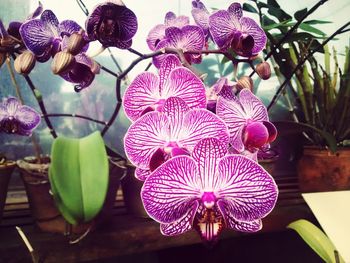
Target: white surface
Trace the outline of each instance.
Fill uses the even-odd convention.
[[[302,194],[304,198],[327,235],[331,240],[337,249],[340,254],[347,263],[350,263],[350,191],[337,191],[333,192],[312,193]]]

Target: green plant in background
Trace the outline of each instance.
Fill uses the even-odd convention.
[[[107,192],[109,177],[108,157],[106,151],[100,132],[95,132],[87,136],[79,139],[60,137],[55,139],[52,146],[51,159],[51,163],[49,171],[49,178],[53,195],[59,210],[67,221],[72,224],[76,224],[91,221],[101,210],[104,203]]]
[[[268,38],[268,42],[265,59],[270,58],[276,74],[280,81],[281,86],[267,109],[271,108],[282,92],[294,117],[294,122],[275,123],[277,127],[283,130],[287,128],[289,132],[303,132],[310,144],[322,147],[327,146],[331,151],[335,151],[337,146],[344,146],[350,137],[350,130],[348,126],[350,118],[350,107],[349,103],[350,89],[350,71],[349,64],[350,56],[348,46],[345,52],[345,63],[342,69],[338,66],[337,53],[334,49],[331,55],[327,44],[331,40],[335,40],[338,35],[349,31],[350,22],[341,27],[327,38],[325,33],[315,26],[332,22],[321,20],[307,20],[307,17],[328,0],[320,1],[309,10],[305,8],[296,12],[293,17],[283,10],[275,0],[269,0],[265,3],[254,0],[255,7],[246,2],[243,6],[245,10],[259,15],[264,30]],[[324,58],[323,64],[316,57],[316,53],[322,54]],[[298,104],[302,110],[296,113],[294,104]],[[288,92],[284,91],[284,86],[289,86]],[[295,102],[289,98],[294,94]],[[332,56],[334,61],[333,66],[331,62]],[[334,65],[334,71],[330,70]]]
[[[327,263],[338,263],[345,262],[341,256],[337,252],[335,247],[329,238],[316,226],[310,222],[304,219],[300,219],[289,224],[287,227],[296,231],[309,246]]]

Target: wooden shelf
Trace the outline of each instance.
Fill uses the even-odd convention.
[[[76,262],[111,258],[117,256],[159,250],[172,247],[183,246],[202,242],[196,232],[192,231],[180,236],[174,237],[166,237],[161,235],[159,231],[159,224],[149,219],[136,217],[127,213],[120,192],[118,193],[114,210],[114,215],[109,225],[101,226],[90,233],[82,240],[78,244],[70,245],[68,237],[59,234],[43,233],[33,224],[28,208],[25,203],[20,204],[21,208],[6,207],[4,218],[0,231],[0,262],[26,262],[25,259],[30,260],[29,254],[14,227],[16,224],[20,225],[43,262]],[[276,207],[270,215],[263,220],[264,227],[261,232],[282,231],[286,231],[286,226],[291,222],[298,219],[303,218],[314,221],[311,211],[303,201],[296,182],[296,178],[276,178],[280,189],[279,199]],[[228,230],[224,230],[221,238],[232,238],[248,234],[245,234]]]

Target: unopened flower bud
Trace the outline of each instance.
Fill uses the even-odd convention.
[[[14,64],[14,68],[17,73],[25,75],[29,74],[34,67],[36,62],[36,59],[34,54],[30,51],[26,50],[15,59]]]
[[[245,88],[250,90],[251,92],[253,89],[253,81],[250,77],[246,76],[244,76],[240,78],[237,82],[236,86],[237,90],[241,90]]]
[[[0,41],[0,46],[5,47],[7,48],[12,47],[16,44],[16,42],[13,38],[6,36],[8,37],[1,38]]]
[[[67,52],[61,51],[62,52],[58,52],[54,57],[51,66],[52,72],[55,74],[60,74],[64,73],[68,71],[74,66],[75,62],[75,57],[71,54]]]
[[[91,69],[91,72],[95,74],[99,74],[100,72],[100,68],[101,68],[99,64],[95,61],[93,59],[93,63],[90,69]]]
[[[266,80],[270,78],[271,74],[271,69],[269,63],[266,62],[262,62],[258,64],[255,69],[257,73],[261,79]]]
[[[66,51],[70,53],[75,56],[75,55],[79,54],[86,43],[86,41],[83,36],[83,32],[75,32],[68,38],[67,47]]]

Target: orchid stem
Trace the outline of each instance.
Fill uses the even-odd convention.
[[[42,115],[42,117],[64,117],[79,118],[91,121],[97,123],[97,124],[106,125],[106,122],[94,119],[87,116],[80,115],[78,114],[74,114],[58,113],[49,113],[51,114]]]
[[[134,48],[129,48],[128,51],[140,57],[144,56],[143,55],[142,53],[138,52],[139,51],[132,49]]]
[[[100,64],[99,64],[102,70],[103,70],[113,76],[117,78],[119,76],[111,70]]]
[[[122,72],[122,69],[117,60],[113,54],[110,48],[107,48],[108,51],[112,60],[117,67],[118,71],[119,71],[118,73]]]

